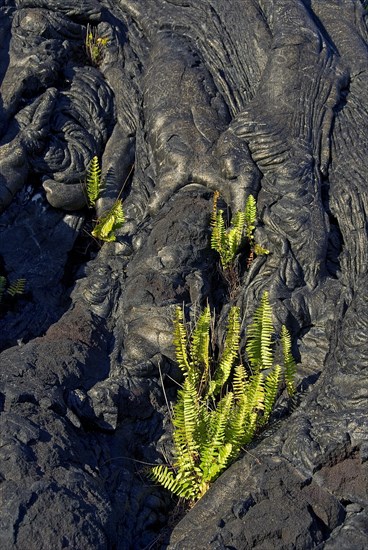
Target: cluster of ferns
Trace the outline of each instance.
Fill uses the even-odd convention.
[[[240,343],[241,334],[240,311],[236,306],[231,307],[228,315],[225,341],[221,353],[215,353],[211,344],[215,341],[214,326],[215,322],[208,305],[200,315],[189,338],[182,308],[177,306],[174,322],[174,342],[177,362],[185,377],[172,413],[174,452],[174,463],[154,466],[149,476],[175,494],[193,503],[203,496],[211,484],[240,454],[242,450],[268,421],[282,386],[286,386],[289,396],[294,395],[296,367],[291,350],[291,337],[286,327],[282,326],[279,340],[282,351],[282,365],[275,363],[275,332],[268,292],[264,292],[251,324],[248,328],[245,354],[241,354]],[[254,233],[256,222],[256,202],[252,194],[248,197],[244,210],[236,213],[229,226],[225,225],[223,211],[217,208],[219,195],[215,192],[211,220],[211,247],[219,254],[221,269],[229,285],[235,280],[230,275],[238,269],[236,261],[245,238],[248,249],[248,260],[256,255],[270,253],[255,242]]]
[[[125,218],[121,200],[118,198],[114,203],[112,207],[107,211],[98,219],[92,232],[92,235],[96,238],[107,242],[116,241],[116,231],[124,224]],[[86,192],[89,206],[94,207],[104,187],[104,183],[101,177],[101,169],[99,165],[98,157],[94,156],[90,162],[86,177]]]
[[[227,319],[226,337],[221,353],[215,353],[212,348],[215,337],[213,316],[208,305],[199,316],[192,333],[188,336],[183,309],[177,306],[174,322],[174,342],[177,362],[184,376],[172,413],[174,453],[173,464],[161,464],[151,468],[150,477],[176,495],[193,503],[203,496],[213,482],[240,454],[242,450],[268,421],[282,386],[286,387],[289,396],[294,395],[296,367],[291,350],[291,337],[286,327],[282,326],[279,338],[282,360],[280,365],[275,362],[275,332],[268,292],[264,292],[251,324],[247,329],[247,339],[244,355],[240,348],[241,333],[240,310],[235,306],[231,307]],[[248,266],[255,256],[270,253],[255,241],[254,234],[257,214],[255,198],[250,194],[243,210],[235,213],[228,227],[225,223],[223,210],[218,208],[219,193],[215,191],[211,219],[211,248],[218,253],[222,274],[229,285],[234,284],[234,274],[238,273],[237,259],[245,242],[248,255]],[[121,200],[117,199],[112,208],[98,220],[92,232],[92,236],[105,241],[115,241],[115,231],[125,223]],[[86,187],[89,205],[94,207],[103,187],[97,156],[92,158],[87,174]]]
[[[275,364],[275,347],[271,308],[268,293],[264,292],[261,302],[247,331],[246,364],[241,361],[239,352],[241,329],[239,307],[232,306],[228,315],[226,337],[222,352],[216,359],[211,352],[212,324],[210,308],[206,307],[199,317],[190,338],[188,337],[182,308],[177,307],[174,325],[174,340],[177,362],[184,375],[184,381],[178,392],[177,401],[173,408],[174,463],[169,465],[156,465],[151,472],[151,477],[173,493],[193,503],[203,496],[211,484],[240,454],[242,450],[252,439],[257,431],[267,423],[282,385],[286,386],[289,396],[294,395],[296,366],[291,350],[291,337],[286,327],[282,326],[280,338],[283,359],[280,364]]]

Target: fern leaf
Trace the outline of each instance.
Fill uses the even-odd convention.
[[[213,197],[213,207],[211,215],[211,227],[213,227],[216,225],[217,217],[217,205],[220,194],[219,191],[215,191]]]
[[[231,228],[228,236],[230,252],[234,259],[237,254],[242,243],[243,235],[246,221],[245,220],[245,212],[239,210],[233,217],[231,224]]]
[[[292,396],[295,392],[295,386],[296,364],[293,356],[291,350],[291,339],[290,334],[285,325],[282,325],[281,332],[281,341],[283,353],[284,367],[284,372],[285,380],[287,391],[289,396]]]
[[[253,372],[248,378],[244,365],[234,363],[239,351],[240,331],[240,317],[238,307],[230,308],[223,353],[218,361],[212,380],[206,379],[206,384],[198,383],[202,373],[217,364],[209,355],[209,350],[211,315],[208,306],[200,316],[191,338],[191,346],[188,352],[188,340],[182,309],[177,307],[174,325],[174,340],[177,359],[185,377],[184,384],[179,392],[173,415],[175,470],[162,466],[155,467],[153,477],[174,494],[195,502],[206,492],[209,486],[238,455],[242,447],[251,441],[257,429],[268,420],[276,399],[280,380],[281,368],[278,364],[272,368],[273,359],[272,338],[273,328],[268,293],[265,292],[255,313],[253,322],[248,331],[247,351]],[[290,334],[283,328],[281,338],[284,356],[285,376],[291,385],[295,375],[295,365],[291,352]],[[224,393],[225,385],[232,382],[232,390]],[[263,369],[270,369],[266,377]]]
[[[264,375],[260,372],[255,375],[250,377],[247,394],[247,402],[248,412],[250,413],[254,411],[260,411],[264,409]]]
[[[211,392],[209,395],[217,396],[220,391],[229,378],[234,361],[237,356],[239,351],[240,331],[240,311],[238,307],[234,306],[230,310],[228,319],[225,343],[223,352],[219,361],[214,380],[214,384],[211,385]]]
[[[177,496],[193,500],[197,498],[196,484],[197,486],[194,476],[184,476],[179,474],[175,475],[171,468],[165,465],[159,465],[152,468],[151,474],[149,477],[163,486]]]
[[[22,278],[15,280],[7,289],[6,292],[13,297],[16,295],[20,295],[23,294],[25,289],[26,279]]]
[[[188,375],[191,369],[188,356],[187,349],[188,342],[187,341],[187,333],[184,324],[184,317],[182,308],[179,306],[177,306],[175,311],[174,328],[174,341],[176,359],[181,370],[183,371],[184,375]]]
[[[246,437],[247,415],[248,417],[247,406],[247,398],[246,394],[241,394],[236,400],[232,409],[228,423],[226,427],[225,440],[232,444],[231,459],[232,459],[237,457]]]
[[[268,375],[265,380],[264,387],[265,387],[264,396],[264,412],[262,422],[263,424],[267,422],[272,411],[278,393],[281,375],[281,367],[277,364],[272,371]]]
[[[193,385],[188,377],[184,381],[182,390],[179,390],[177,403],[174,408],[173,424],[176,429],[174,432],[174,440],[176,449],[179,450],[182,456],[178,453],[177,459],[181,464],[181,469],[193,469],[195,465],[198,448],[198,443],[195,438],[198,432],[199,402],[198,404],[196,388]]]
[[[88,200],[90,206],[94,206],[96,201],[100,194],[102,186],[101,179],[101,170],[99,164],[98,157],[94,156],[91,160],[88,169],[86,179],[86,188]]]
[[[116,240],[116,230],[120,228],[123,224],[125,220],[121,201],[117,200],[114,204],[112,208],[103,216],[98,220],[96,225],[92,232],[93,236],[99,239],[107,242],[111,242]]]
[[[245,229],[246,236],[249,242],[252,243],[254,239],[253,234],[255,227],[256,216],[257,216],[256,202],[255,198],[251,195],[247,198],[244,214],[245,214],[245,219],[246,231]]]
[[[202,444],[201,451],[201,457],[200,468],[203,473],[203,480],[210,482],[214,480],[212,476],[215,470],[216,476],[220,474],[220,470],[216,471],[216,464],[218,464],[218,457],[220,450],[226,442],[225,441],[226,426],[229,420],[231,408],[233,403],[233,392],[228,392],[219,402],[216,409],[211,414],[211,422],[210,420],[211,431],[209,432],[207,441]]]
[[[250,382],[248,387],[246,405],[245,409],[247,414],[246,417],[244,444],[249,443],[253,437],[259,422],[260,414],[264,409],[264,379],[263,374],[260,372],[250,378]]]
[[[268,293],[266,290],[262,297],[260,306],[257,309],[254,315],[253,321],[248,328],[248,340],[246,348],[250,364],[255,370],[268,368],[272,368],[274,354],[272,347],[272,335],[273,331],[272,316],[272,310],[269,301]]]
[[[268,255],[270,251],[264,248],[260,245],[256,243],[255,245],[254,243],[253,250],[254,252],[257,256],[262,255]]]
[[[221,263],[226,262],[226,232],[225,225],[223,217],[223,211],[219,210],[216,215],[216,217],[212,226],[211,243],[211,248],[217,251],[220,256]]]
[[[243,365],[237,365],[234,369],[233,384],[233,388],[235,399],[238,400],[242,399],[243,396],[246,395],[247,387],[248,383],[245,369]]]
[[[210,483],[216,480],[222,472],[224,470],[229,466],[231,459],[233,448],[232,443],[226,443],[220,448],[215,461],[209,468],[208,473],[208,479]]]

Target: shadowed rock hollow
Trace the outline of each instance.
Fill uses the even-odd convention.
[[[10,281],[26,278],[26,294],[2,301],[0,318],[1,548],[7,550],[174,548],[178,549],[365,549],[368,544],[368,376],[368,249],[367,226],[368,196],[368,21],[360,0],[7,0],[0,2],[0,273]],[[228,310],[230,300],[209,245],[209,218],[215,189],[233,212],[241,208],[250,192],[256,197],[259,219],[255,237],[271,254],[257,257],[243,274],[236,298],[246,327],[264,290],[269,290],[277,327],[284,322],[291,331],[298,360],[298,404],[289,412],[282,400],[273,421],[246,453],[219,478],[202,500],[173,528],[171,496],[147,480],[147,463],[156,463],[171,452],[170,422],[160,379],[161,368],[168,399],[175,399],[178,375],[172,343],[172,321],[175,305],[184,304],[189,315],[208,302],[219,314]],[[83,185],[86,169],[93,155],[100,157],[106,186],[97,204],[98,216],[122,196],[126,221],[113,243],[96,244],[90,235],[93,214],[88,210]],[[85,50],[86,33],[92,31],[108,40],[95,64]]]

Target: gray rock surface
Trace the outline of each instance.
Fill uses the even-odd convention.
[[[10,282],[26,278],[24,295],[4,298],[0,305],[0,476],[1,498],[0,547],[5,550],[190,548],[203,549],[363,549],[368,547],[367,395],[368,341],[367,217],[368,203],[367,118],[368,41],[367,18],[360,0],[82,0],[0,0],[0,273]],[[208,302],[221,316],[233,302],[239,304],[246,328],[264,290],[269,291],[277,326],[285,322],[291,331],[298,362],[298,399],[290,411],[282,398],[270,425],[179,522],[175,502],[167,492],[148,481],[149,465],[164,460],[172,451],[170,422],[161,377],[169,400],[174,400],[179,378],[172,342],[172,319],[175,306],[182,303],[189,317]],[[226,207],[233,212],[242,207],[250,192],[256,197],[259,216],[255,237],[271,254],[257,257],[248,270],[241,256],[241,283],[236,295],[229,295],[208,242],[213,191],[219,190]],[[113,243],[100,243],[91,238],[92,221],[122,197],[126,221]],[[87,165],[95,154],[101,159],[105,187],[94,212],[87,209],[84,182]],[[97,64],[86,51],[86,36],[91,30],[106,41]]]

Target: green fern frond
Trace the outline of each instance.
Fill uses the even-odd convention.
[[[255,198],[250,194],[246,202],[245,211],[245,227],[246,225],[245,233],[247,238],[250,243],[254,240],[254,236],[253,236],[257,214],[256,202]]]
[[[233,217],[231,222],[231,226],[228,230],[227,234],[228,246],[228,251],[229,259],[233,260],[236,256],[242,243],[243,236],[245,225],[245,211],[238,211]]]
[[[184,316],[182,308],[183,307],[177,306],[175,310],[174,329],[174,342],[176,358],[179,366],[184,373],[187,374],[190,368],[189,363],[187,351],[187,333],[184,324]]]
[[[226,430],[226,441],[230,441],[232,445],[232,451],[230,456],[230,460],[237,457],[241,448],[248,440],[247,426],[249,423],[248,419],[249,415],[248,408],[248,402],[246,392],[238,397],[234,405]]]
[[[17,280],[10,284],[6,291],[9,295],[13,297],[16,295],[20,295],[24,293],[26,283],[26,279],[22,278],[17,279]]]
[[[246,347],[249,361],[255,372],[259,369],[272,368],[274,353],[272,347],[273,324],[272,323],[272,310],[269,301],[268,293],[266,290],[262,297],[260,306],[257,309],[254,315],[253,321],[248,328],[248,341]]]
[[[258,371],[258,373],[250,377],[248,386],[247,391],[247,412],[250,414],[255,411],[264,411],[264,397],[265,393],[264,386],[264,377],[262,373]]]
[[[257,212],[256,201],[252,194],[248,196],[244,210],[236,212],[233,217],[228,228],[226,228],[223,215],[223,211],[217,209],[217,205],[219,193],[215,191],[211,219],[211,248],[218,252],[223,270],[227,270],[231,268],[234,263],[242,245],[244,235],[248,242],[250,249],[247,265],[249,267],[254,259],[254,255],[264,255],[269,254],[269,250],[254,242],[254,233],[256,222]]]
[[[238,400],[242,399],[244,395],[246,395],[248,383],[245,369],[243,365],[236,365],[234,369],[233,382],[233,388],[235,399]]]
[[[240,311],[238,307],[234,306],[230,309],[226,332],[226,337],[223,351],[218,363],[218,367],[214,379],[214,384],[211,385],[210,396],[215,396],[219,393],[229,377],[235,360],[239,352],[240,330]]]
[[[277,364],[268,375],[265,380],[264,387],[264,412],[262,422],[264,424],[267,422],[274,406],[278,392],[280,383],[281,375],[281,367]]]
[[[159,465],[152,468],[150,478],[156,481],[171,492],[179,497],[182,497],[191,500],[195,500],[197,497],[197,489],[196,491],[197,481],[194,476],[187,475],[185,476],[178,474],[175,475],[171,468],[165,465]]]
[[[121,201],[117,200],[109,211],[98,220],[95,227],[92,232],[93,236],[101,240],[108,242],[112,242],[116,240],[116,231],[124,224],[125,218]]]
[[[90,61],[93,65],[98,66],[102,59],[107,45],[109,41],[107,37],[100,37],[98,34],[97,28],[87,24],[87,30],[85,43],[86,51]]]
[[[220,257],[221,264],[223,269],[227,269],[235,260],[240,248],[245,226],[245,212],[240,211],[235,214],[231,222],[230,227],[226,229],[222,210],[217,210],[217,202],[219,197],[219,193],[215,191],[213,202],[213,208],[211,218],[211,248],[217,251]]]
[[[258,256],[263,255],[267,255],[269,254],[269,250],[264,248],[260,245],[256,243],[255,245],[254,243],[253,249],[254,253]]]
[[[216,215],[216,217],[212,226],[211,241],[211,248],[217,251],[220,256],[221,263],[224,267],[223,261],[226,265],[227,259],[226,257],[227,253],[227,249],[226,230],[224,221],[223,216],[223,211],[219,210]]]
[[[281,343],[283,352],[284,368],[284,373],[286,386],[288,394],[291,397],[295,392],[295,386],[296,364],[293,356],[291,350],[291,339],[290,334],[288,330],[285,325],[282,325],[281,332]]]
[[[98,156],[94,156],[91,160],[87,171],[86,182],[86,190],[89,203],[90,206],[94,206],[100,194],[102,187],[101,174],[101,170],[99,164]]]
[[[199,465],[200,469],[203,473],[203,480],[209,482],[214,480],[213,476],[215,471],[216,478],[220,473],[218,461],[218,456],[221,449],[225,444],[225,436],[227,423],[228,423],[233,402],[233,392],[228,392],[219,402],[216,409],[211,412],[211,419],[210,423],[211,429],[208,435],[206,443],[201,448],[201,460]]]
[[[192,384],[188,376],[183,383],[183,388],[178,393],[178,400],[174,408],[173,424],[176,429],[174,432],[174,440],[182,449],[186,449],[184,458],[193,469],[195,463],[195,459],[198,449],[198,444],[196,440],[197,424],[197,420],[199,413],[199,406],[196,387]]]
[[[207,475],[204,479],[204,481],[207,481],[207,486],[211,482],[215,481],[219,476],[229,465],[230,460],[233,453],[233,447],[232,443],[227,442],[221,446],[215,459],[212,464],[208,469]]]

